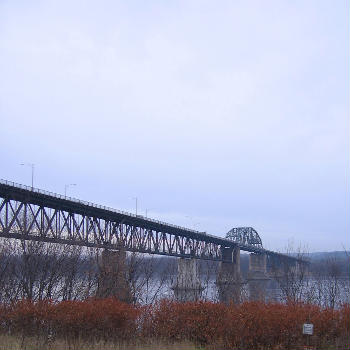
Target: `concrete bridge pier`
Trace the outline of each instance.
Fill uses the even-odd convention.
[[[201,284],[198,271],[198,263],[196,259],[191,259],[179,258],[177,262],[178,270],[176,280],[171,288],[174,292],[174,295],[177,301],[183,302],[200,300],[203,289],[204,289]]]
[[[257,254],[253,253],[249,255],[249,267],[248,278],[249,300],[254,301],[260,300],[265,301],[267,288],[267,285],[270,279],[267,274],[266,267],[266,254]]]
[[[228,303],[231,301],[235,303],[239,303],[240,301],[242,280],[241,281],[240,264],[240,251],[239,247],[231,248],[233,247],[222,247],[222,254],[223,260],[221,264],[216,283],[218,289],[219,299],[221,302]]]
[[[114,297],[123,302],[130,303],[132,302],[132,297],[131,290],[128,279],[128,270],[126,262],[126,253],[123,249],[115,251],[104,249],[98,259],[98,286],[97,288],[96,297],[101,298]]]

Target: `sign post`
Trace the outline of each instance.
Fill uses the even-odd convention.
[[[313,324],[308,323],[304,323],[303,326],[303,335],[304,333],[307,337],[307,346],[303,348],[306,350],[307,349],[312,349],[312,347],[310,347],[310,336],[313,335]]]

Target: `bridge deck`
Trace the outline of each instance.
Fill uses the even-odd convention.
[[[182,257],[192,257],[201,259],[218,260],[222,259],[221,251],[223,247],[238,247],[242,250],[255,253],[263,253],[271,256],[297,260],[292,257],[257,247],[238,244],[230,240],[194,230],[107,207],[27,186],[4,180],[0,180],[0,236],[5,237],[95,247],[102,247],[112,249],[123,249],[131,251]]]

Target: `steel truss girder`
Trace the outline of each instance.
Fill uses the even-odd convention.
[[[4,180],[0,180],[0,237],[38,241],[112,249],[124,249],[128,251],[182,257],[233,262],[232,258],[223,257],[222,251],[228,248],[233,249],[237,247],[241,250],[258,254],[266,254],[269,259],[283,259],[308,265],[308,261],[291,256],[267,250],[251,241],[243,242],[238,242],[179,226],[151,219],[68,197]]]
[[[3,237],[75,245],[112,249],[124,249],[128,251],[172,256],[188,258],[195,258],[211,260],[221,260],[221,246],[216,243],[164,231],[153,230],[140,225],[125,223],[122,219],[118,221],[58,208],[53,208],[31,203],[24,200],[19,200],[4,196],[0,201],[0,236]]]

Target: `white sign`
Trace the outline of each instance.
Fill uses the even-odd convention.
[[[312,335],[313,333],[313,324],[303,324],[303,334]]]

